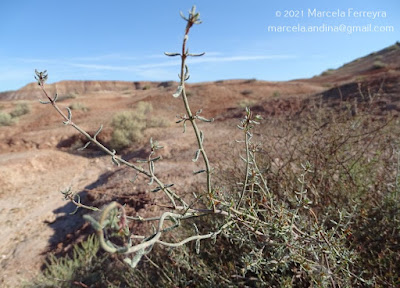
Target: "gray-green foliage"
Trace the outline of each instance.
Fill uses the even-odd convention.
[[[142,142],[143,136],[143,131],[149,126],[151,115],[153,108],[151,104],[146,102],[139,102],[134,110],[121,111],[114,115],[111,125],[113,129],[112,138],[110,144],[117,149],[121,149],[126,148],[134,144]]]
[[[80,110],[85,112],[88,111],[88,107],[84,104],[80,102],[75,102],[68,106],[72,110]]]
[[[10,112],[11,117],[15,118],[29,113],[30,111],[30,106],[26,103],[18,103],[11,113]]]
[[[77,283],[81,281],[88,283],[95,281],[98,276],[99,276],[96,271],[102,264],[103,259],[97,256],[99,249],[99,241],[94,235],[90,235],[86,241],[82,241],[80,245],[75,245],[72,251],[72,255],[59,258],[52,254],[50,254],[46,262],[46,268],[42,274],[31,284],[26,285],[26,287],[73,287],[74,283]]]
[[[15,123],[15,119],[8,113],[1,111],[0,112],[0,126],[9,126]]]
[[[14,124],[18,121],[18,117],[22,116],[29,113],[30,112],[30,108],[28,104],[26,103],[18,103],[10,113],[4,112],[5,111],[0,111],[0,126],[10,126]]]
[[[173,188],[174,184],[164,184],[155,173],[155,163],[161,159],[156,153],[160,146],[151,140],[151,151],[147,158],[136,161],[148,165],[148,170],[126,161],[97,141],[96,137],[101,128],[92,137],[73,122],[70,109],[66,117],[55,103],[57,99],[49,97],[42,86],[47,78],[46,72],[36,72],[37,78],[48,100],[62,116],[66,125],[71,125],[110,156],[116,165],[124,164],[149,178],[154,193],[163,191],[170,201],[167,212],[152,218],[128,217],[124,205],[113,201],[102,209],[99,221],[86,215],[99,237],[101,247],[108,252],[122,254],[134,270],[124,276],[131,284],[141,280],[141,286],[245,287],[343,287],[375,285],[379,287],[400,285],[396,271],[400,270],[398,258],[399,228],[399,165],[393,151],[398,149],[398,125],[390,126],[394,118],[369,113],[351,113],[351,103],[339,103],[337,111],[323,109],[282,119],[267,119],[267,130],[259,140],[253,130],[259,129],[262,118],[248,108],[238,127],[242,132],[240,156],[225,158],[240,159],[220,171],[212,170],[204,146],[204,134],[197,122],[212,122],[200,116],[202,109],[192,114],[184,82],[190,78],[185,58],[204,54],[190,54],[186,46],[188,32],[193,25],[202,23],[194,6],[188,17],[182,16],[187,23],[181,53],[165,53],[171,57],[181,57],[182,61],[179,86],[173,96],[183,100],[186,114],[178,117],[177,123],[192,125],[197,142],[194,161],[203,158],[202,168],[194,174],[206,173],[208,189],[198,188],[191,199],[182,199]],[[143,130],[153,125],[148,119],[152,111],[151,104],[140,102],[132,112],[123,111],[114,116],[112,123],[114,129],[112,145],[120,148],[129,146],[143,138]],[[79,278],[74,271],[80,267],[104,267],[101,259],[94,263],[75,251],[76,257],[58,261],[51,258],[48,275],[81,281],[87,286],[93,282],[87,278]],[[137,221],[156,221],[152,229],[141,235],[131,234],[127,219]],[[367,110],[373,103],[367,99],[357,107]],[[118,274],[122,270],[115,268],[111,272]],[[85,275],[91,275],[93,269],[88,269]],[[219,180],[211,182],[211,175]]]

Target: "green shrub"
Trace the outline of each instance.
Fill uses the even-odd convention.
[[[82,103],[78,102],[75,102],[68,106],[72,110],[80,110],[85,112],[89,110],[88,109],[87,106]]]
[[[156,121],[154,120],[150,121],[151,117],[150,116],[153,109],[152,104],[145,102],[139,102],[134,110],[130,111],[125,111],[119,112],[115,115],[113,117],[111,125],[113,129],[110,145],[118,149],[123,149],[135,144],[141,142],[143,138],[143,132],[146,128],[150,127],[150,122]]]
[[[8,113],[0,111],[0,126],[9,126],[13,125],[16,121],[16,119],[12,119],[14,118]]]
[[[78,97],[78,95],[74,93],[69,93],[61,95],[58,97],[58,101],[60,102],[70,99],[74,99]]]
[[[244,109],[244,108],[248,107],[252,107],[257,103],[253,100],[247,99],[243,99],[239,101],[238,106]]]
[[[380,69],[388,67],[386,66],[388,65],[379,60],[377,60],[373,62],[372,69]]]
[[[327,76],[332,74],[335,70],[336,69],[329,68],[331,69],[328,69],[321,73],[321,76]]]
[[[117,149],[121,149],[126,148],[130,146],[135,143],[139,143],[143,137],[143,130],[145,129],[146,125],[143,119],[141,119],[141,115],[139,115],[133,111],[123,111],[119,112],[113,117],[111,125],[113,129],[111,142],[109,144]]]
[[[11,117],[15,118],[29,113],[30,111],[30,106],[26,103],[18,103],[12,112],[10,113]]]
[[[273,98],[279,98],[280,96],[280,92],[276,90],[276,91],[273,92],[272,95]]]

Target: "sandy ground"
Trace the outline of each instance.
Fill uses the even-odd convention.
[[[28,279],[37,273],[45,256],[43,253],[50,245],[54,244],[73,229],[74,223],[80,221],[75,217],[66,215],[74,210],[63,197],[60,191],[70,187],[77,191],[97,180],[98,176],[106,170],[109,163],[105,164],[103,160],[97,159],[88,159],[62,152],[47,150],[38,150],[0,155],[0,217],[1,221],[0,240],[0,263],[1,267],[0,282],[2,287],[16,287],[24,280]],[[57,236],[53,224],[57,221]]]

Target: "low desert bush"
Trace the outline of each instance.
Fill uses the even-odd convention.
[[[0,112],[0,126],[9,126],[15,123],[15,119],[8,113],[1,111]]]
[[[133,111],[121,111],[114,115],[112,120],[111,125],[113,129],[112,137],[110,143],[111,146],[117,149],[123,149],[129,147],[134,144],[140,143],[143,139],[143,132],[146,128],[153,127],[158,124],[162,126],[162,123],[156,123],[158,118],[154,117],[154,119],[151,114],[153,108],[151,104],[146,102],[139,102],[136,107]]]
[[[381,60],[377,60],[373,62],[372,68],[375,69],[381,69],[387,67],[387,64],[383,63]]]
[[[79,208],[98,211],[99,216],[83,215],[96,232],[103,255],[113,255],[115,262],[108,262],[99,258],[93,262],[85,257],[58,259],[50,258],[46,279],[67,279],[54,282],[57,287],[71,282],[81,286],[95,285],[91,279],[94,270],[101,271],[101,285],[127,287],[131,285],[151,287],[331,287],[398,286],[399,224],[399,162],[395,151],[399,151],[397,118],[372,112],[373,103],[368,99],[358,105],[358,112],[353,114],[354,102],[342,102],[334,109],[326,109],[317,105],[293,116],[264,119],[247,108],[237,127],[241,131],[240,156],[226,157],[228,164],[217,170],[212,168],[204,146],[205,136],[198,124],[212,121],[201,116],[202,110],[192,113],[184,84],[190,75],[185,59],[204,55],[189,53],[186,47],[190,29],[201,22],[194,6],[188,17],[182,16],[187,23],[181,53],[166,53],[167,57],[181,57],[180,82],[173,97],[182,99],[185,110],[176,123],[193,128],[196,144],[193,161],[202,160],[194,175],[204,175],[204,186],[196,187],[192,197],[178,195],[173,183],[163,181],[155,174],[155,167],[161,159],[159,143],[150,138],[150,151],[147,158],[129,162],[96,140],[103,126],[92,136],[73,122],[71,109],[67,108],[67,116],[57,105],[56,98],[49,97],[44,87],[47,76],[46,72],[36,72],[36,78],[47,100],[44,104],[51,104],[64,120],[64,124],[72,126],[86,137],[89,142],[96,145],[111,158],[114,164],[127,166],[149,179],[150,191],[154,193],[161,192],[168,203],[161,203],[162,210],[159,215],[148,218],[127,215],[125,203],[111,202],[100,209],[81,203],[80,198],[70,191],[62,194]],[[123,111],[114,116],[112,123],[114,130],[111,144],[123,148],[143,137],[143,130],[150,125],[148,120],[153,107],[142,101],[133,111]],[[149,230],[135,234],[130,231],[129,220],[144,223],[154,223]],[[74,271],[85,266],[86,275],[80,275]],[[119,274],[124,283],[110,276]],[[125,267],[105,263],[122,263]]]
[[[14,124],[18,121],[18,117],[22,116],[29,113],[30,112],[30,108],[28,104],[26,103],[18,103],[13,110],[9,113],[2,111],[0,111],[0,126],[10,126]]]
[[[244,109],[247,107],[251,107],[250,108],[256,104],[256,101],[254,100],[247,99],[243,99],[239,101],[238,106]]]
[[[279,98],[280,96],[280,92],[276,90],[276,91],[273,92],[272,95],[273,98]]]
[[[11,113],[10,112],[11,117],[15,118],[18,117],[22,116],[29,113],[30,111],[30,106],[26,103],[18,103]]]
[[[68,106],[71,110],[75,110],[78,111],[76,110],[84,111],[84,112],[88,111],[88,107],[84,104],[80,102],[75,102]]]

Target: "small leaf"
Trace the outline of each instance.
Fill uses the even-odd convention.
[[[187,65],[185,63],[185,75],[184,73],[185,79],[188,78],[190,73],[189,74],[189,69]]]
[[[197,116],[196,118],[204,122],[206,122],[210,123],[214,121],[214,118],[208,119],[205,118],[201,116]]]
[[[192,173],[195,175],[206,172],[206,170],[202,169],[203,170],[195,171]]]
[[[173,97],[177,98],[178,97],[180,96],[183,90],[183,86],[179,85],[176,91],[173,95]]]
[[[155,162],[163,158],[160,156],[159,156],[151,159],[150,160],[151,162]]]
[[[199,57],[205,55],[205,52],[201,52],[203,53],[192,54],[192,53],[186,55],[193,57]]]
[[[116,155],[116,150],[114,150],[112,151],[113,155],[112,158],[112,162],[118,166],[120,166],[120,164],[115,155]]]
[[[150,162],[150,172],[153,176],[154,175],[155,165],[154,167],[154,162]]]
[[[165,55],[170,57],[181,56],[181,54],[180,53],[176,53],[172,52],[173,53],[169,52],[164,52]]]
[[[186,131],[186,119],[183,124],[183,129],[184,127],[183,132],[184,134]]]
[[[68,107],[66,107],[66,108],[68,112],[68,120],[71,120],[72,118],[72,113],[70,108]]]
[[[138,264],[143,256],[144,255],[143,251],[145,250],[143,249],[137,252],[135,256],[131,259],[127,257],[127,258],[124,259],[124,262],[128,264],[131,267],[129,268],[135,269]]]
[[[116,156],[113,156],[112,159],[113,163],[119,167],[120,165],[119,161],[114,157]]]
[[[159,186],[158,187],[150,191],[154,193],[155,193],[163,189]]]
[[[182,12],[183,11],[180,11],[180,15],[184,20],[188,21],[190,20],[186,18]]]
[[[84,217],[83,218],[91,224],[94,230],[99,231],[103,230],[102,229],[102,228],[99,222],[97,222],[94,218],[87,214],[86,214],[82,216]]]
[[[199,148],[195,153],[195,157],[191,160],[194,162],[197,162],[198,159],[201,151]]]
[[[94,135],[93,137],[96,141],[97,139],[96,138],[103,128],[103,125],[100,126],[100,127]]]
[[[129,180],[133,185],[134,183],[138,178],[138,175],[140,174],[136,174],[132,180]]]
[[[88,147],[91,142],[89,141],[82,147],[77,149],[78,151],[82,151]]]

